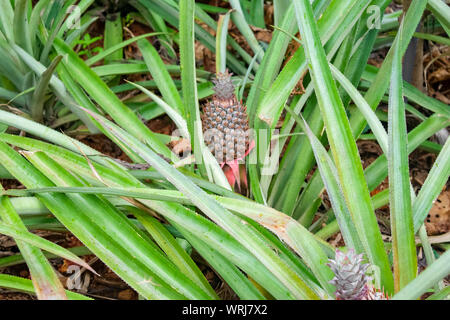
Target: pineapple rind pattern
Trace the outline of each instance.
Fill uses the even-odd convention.
[[[203,106],[202,123],[205,143],[216,158],[219,163],[225,163],[244,158],[249,145],[248,138],[248,121],[246,109],[237,99],[234,93],[234,86],[231,80],[231,75],[227,71],[224,73],[219,73],[213,81],[215,85],[214,89],[215,93],[210,101]]]

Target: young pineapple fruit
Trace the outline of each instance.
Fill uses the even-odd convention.
[[[202,123],[205,143],[216,158],[219,163],[228,163],[234,160],[244,158],[249,145],[248,136],[248,120],[245,107],[237,99],[234,93],[235,88],[231,80],[231,75],[226,69],[225,73],[218,73],[215,80],[213,80],[215,93],[210,101],[203,106]]]
[[[346,254],[336,249],[335,260],[330,259],[330,261],[327,265],[331,268],[335,275],[335,277],[329,282],[336,287],[336,298],[339,300],[382,300],[386,299],[383,293],[379,292],[369,283],[371,279],[366,273],[369,264],[362,264],[363,258],[363,254],[356,254],[354,250],[350,249]]]

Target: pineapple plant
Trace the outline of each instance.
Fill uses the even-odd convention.
[[[213,98],[203,106],[202,123],[205,143],[216,158],[220,164],[231,163],[236,160],[240,160],[244,158],[249,147],[248,120],[245,106],[239,101],[238,101],[234,92],[235,87],[231,80],[231,74],[227,70],[223,73],[218,73],[213,81],[215,85]]]

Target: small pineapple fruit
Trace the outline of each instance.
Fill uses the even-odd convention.
[[[370,282],[372,279],[366,273],[369,264],[362,264],[363,258],[363,254],[357,255],[353,249],[350,249],[346,254],[336,249],[335,260],[330,259],[330,261],[327,265],[331,268],[335,275],[335,277],[329,282],[336,287],[336,299],[341,300],[387,300],[388,296],[383,292],[374,287]]]
[[[203,106],[202,123],[205,143],[217,159],[219,163],[228,163],[234,160],[244,158],[249,145],[248,136],[248,120],[245,107],[237,99],[234,93],[234,86],[231,80],[231,75],[226,69],[225,73],[218,73],[213,81],[215,85],[213,99]]]
[[[365,274],[369,264],[362,264],[363,259],[361,254],[357,255],[353,249],[349,249],[347,254],[336,249],[335,260],[330,259],[330,261],[327,265],[331,268],[335,275],[335,277],[329,282],[336,287],[336,298],[339,300],[366,300],[368,296],[369,290],[368,283],[370,278]]]

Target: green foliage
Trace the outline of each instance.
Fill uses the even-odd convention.
[[[93,53],[99,53],[103,51],[103,48],[99,46],[92,48],[91,47],[92,44],[103,38],[102,36],[92,37],[87,33],[83,36],[83,37],[75,42],[75,45],[80,45],[82,49],[77,52],[79,56],[81,56],[85,55],[89,58],[93,56]]]

